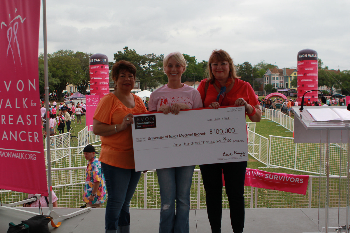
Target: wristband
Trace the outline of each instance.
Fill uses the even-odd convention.
[[[117,127],[117,125],[115,125],[114,129],[115,127],[115,132],[117,133],[118,132]]]
[[[253,112],[250,114],[246,114],[250,117],[253,117],[251,116],[255,115],[256,111],[256,108],[252,106],[253,108]]]
[[[97,197],[97,194],[92,194],[92,192],[90,196]]]

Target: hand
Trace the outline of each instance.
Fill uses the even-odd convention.
[[[94,200],[95,196],[91,196],[91,194],[88,198],[89,201],[92,202]]]
[[[240,98],[236,100],[234,105],[239,106],[245,106],[245,110],[247,110],[248,104],[243,98]]]
[[[126,129],[128,125],[133,124],[134,120],[133,122],[133,114],[130,113],[128,114],[124,117],[119,130],[121,131]]]
[[[174,104],[170,107],[170,111],[171,113],[176,115],[180,112],[181,106],[180,104],[176,103]]]
[[[163,112],[164,114],[168,114],[170,111],[170,106],[166,105],[162,105],[159,109],[159,111]]]
[[[213,102],[208,106],[213,109],[218,109],[220,106],[221,105],[217,102]]]

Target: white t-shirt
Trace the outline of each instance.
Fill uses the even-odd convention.
[[[189,106],[190,109],[201,108],[203,105],[201,97],[199,92],[195,89],[185,84],[181,88],[173,89],[169,88],[167,84],[163,86],[154,91],[150,96],[149,102],[148,105],[149,111],[158,111],[161,106],[164,105],[168,105],[170,106],[175,103],[183,103]]]
[[[78,106],[75,110],[75,114],[77,115],[81,115],[82,111],[83,110],[79,107]]]
[[[44,118],[45,117],[46,109],[47,108],[43,107],[39,110],[41,111],[41,117]]]

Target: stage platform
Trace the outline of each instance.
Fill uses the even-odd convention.
[[[301,233],[320,232],[317,225],[318,213],[318,209],[303,209],[258,208],[254,209],[246,209],[245,233],[277,233],[281,232],[288,233]],[[84,233],[91,232],[95,233],[99,232],[104,233],[104,223],[105,209],[91,209],[91,211],[63,221],[61,226],[57,229],[53,229],[50,224],[50,231],[56,233]],[[158,233],[159,209],[131,209],[131,233]],[[190,233],[211,233],[210,226],[207,218],[207,214],[205,209],[199,210],[190,210]],[[0,233],[6,233],[8,228],[8,223],[13,222],[17,224],[31,216],[16,211],[0,209]],[[229,210],[223,209],[222,232],[233,232],[230,225]],[[338,209],[329,209],[330,222],[330,226],[337,226],[338,218]],[[54,211],[60,215],[68,214],[81,209],[54,208]],[[38,208],[20,208],[34,212],[38,212]],[[340,216],[345,216],[345,208],[340,212]],[[43,208],[45,214],[48,212],[48,208]],[[55,219],[54,222],[56,223],[61,219]],[[340,222],[340,225],[345,225],[345,222]],[[328,231],[334,233],[334,229]]]

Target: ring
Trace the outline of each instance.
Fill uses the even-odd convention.
[[[129,121],[129,118],[126,118],[127,121]]]

